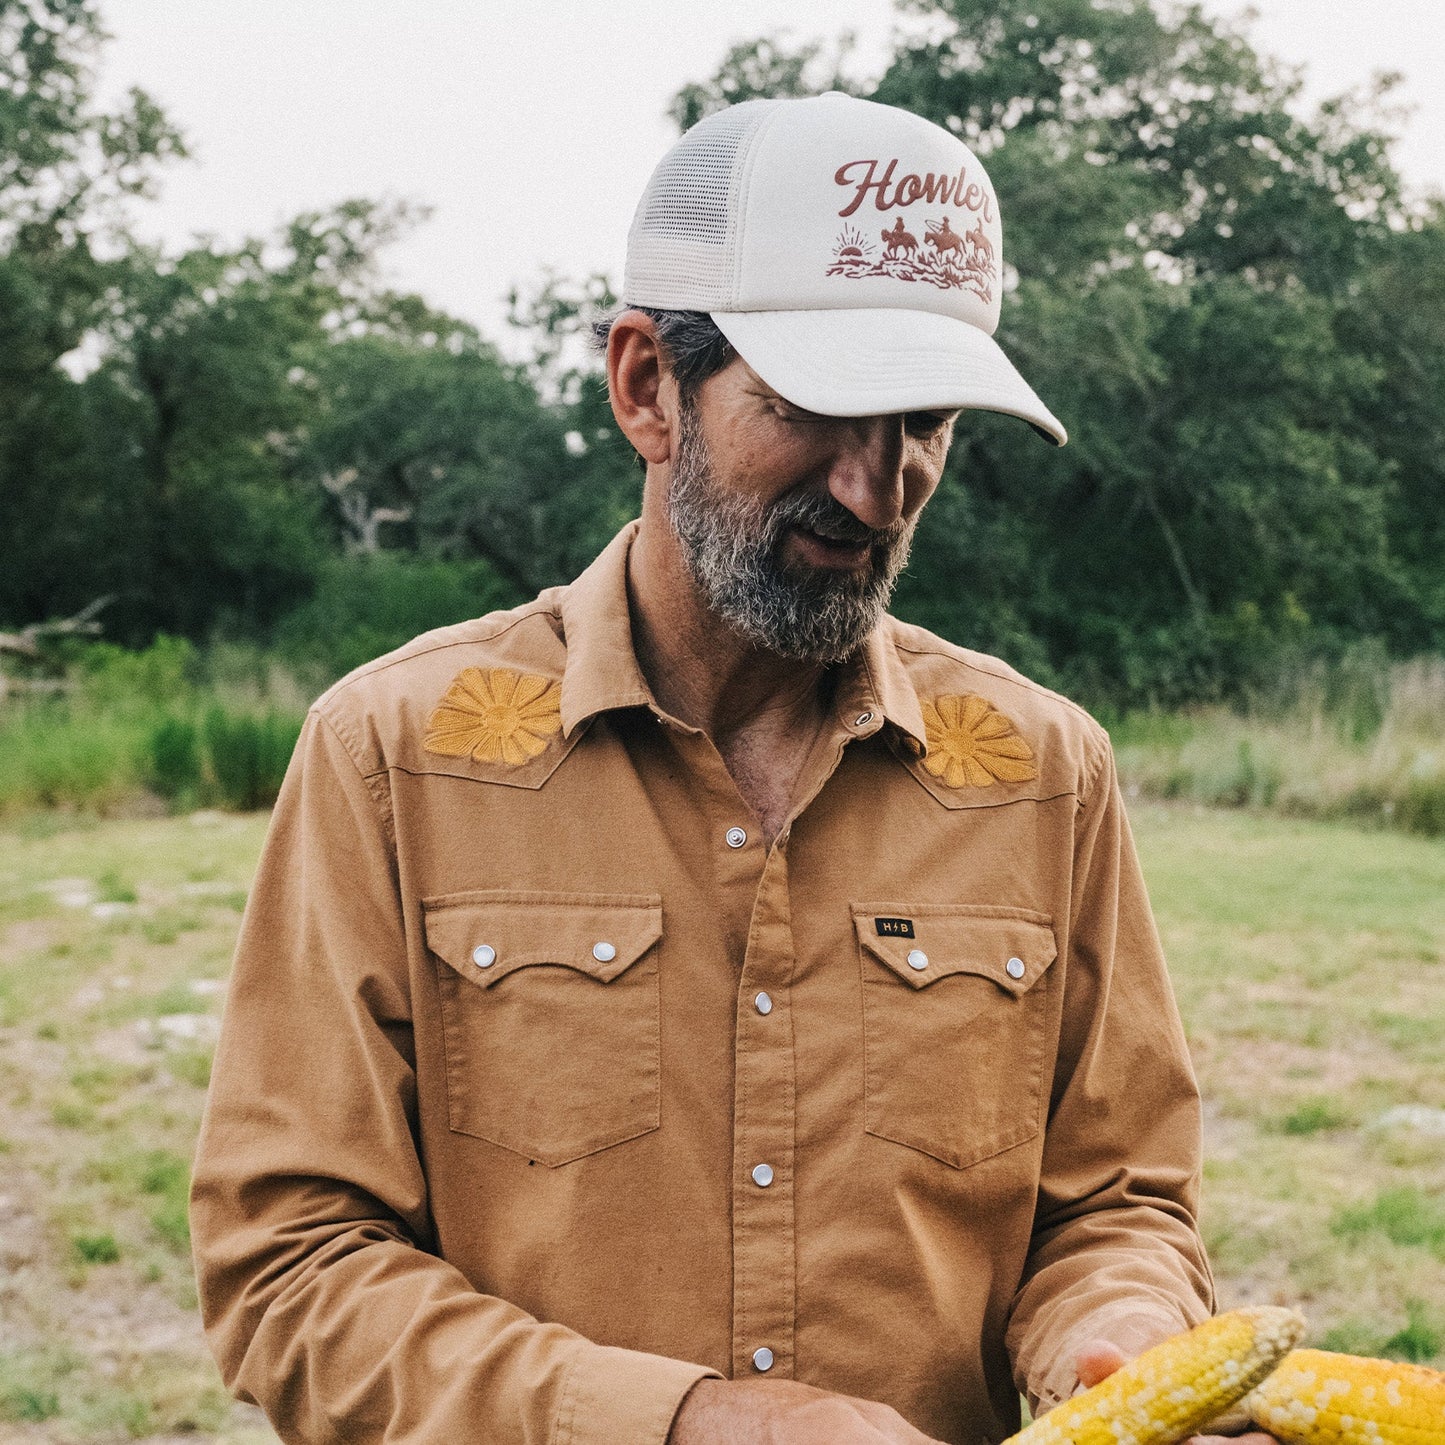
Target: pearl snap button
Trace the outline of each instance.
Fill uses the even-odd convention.
[[[766,1188],[773,1182],[774,1174],[772,1167],[765,1163],[755,1166],[751,1172],[752,1179],[759,1187]]]
[[[765,1372],[773,1367],[774,1359],[773,1352],[767,1347],[761,1347],[753,1352],[752,1360],[755,1367],[758,1371]]]
[[[869,711],[864,711],[855,718],[854,726],[859,727],[865,726],[872,720],[873,714]]]
[[[496,951],[490,946],[484,944],[478,946],[473,950],[472,957],[473,961],[478,967],[485,968],[490,967],[496,960]]]
[[[909,952],[907,959],[909,966],[916,970],[924,970],[928,965],[929,959],[925,952],[916,949]]]
[[[1017,957],[1011,957],[1005,965],[1006,971],[1011,978],[1018,979],[1023,977],[1026,971],[1026,967],[1022,960]]]
[[[617,950],[614,945],[606,941],[599,941],[593,946],[592,955],[599,962],[606,963],[615,959]]]
[[[766,992],[759,992],[755,997],[754,1001],[757,1012],[762,1015],[767,1015],[772,1011],[773,1005],[770,995]]]
[[[735,849],[743,847],[747,840],[747,834],[745,830],[739,827],[735,827],[728,830],[725,836],[728,846]]]

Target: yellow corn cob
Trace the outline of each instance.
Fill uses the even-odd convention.
[[[1425,1367],[1309,1349],[1292,1351],[1244,1403],[1251,1420],[1288,1445],[1445,1445],[1445,1374]]]
[[[1012,1437],[1005,1445],[1176,1445],[1250,1391],[1296,1343],[1304,1331],[1304,1319],[1292,1310],[1272,1307],[1250,1307],[1230,1311],[1157,1345],[1124,1365],[1099,1384],[1065,1401]]]

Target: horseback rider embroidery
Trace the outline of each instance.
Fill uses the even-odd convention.
[[[984,230],[982,217],[976,219],[972,228],[962,233],[953,229],[949,215],[925,221],[923,244],[906,228],[902,215],[880,231],[881,249],[850,223],[844,226],[835,243],[832,263],[825,274],[855,278],[883,276],[898,280],[921,281],[943,289],[960,288],[973,291],[986,304],[990,304],[996,277],[995,249]]]
[[[931,229],[926,229],[926,242],[936,248],[940,258],[947,252],[962,252],[964,248],[964,239],[951,229],[949,217],[945,215],[940,223],[932,222],[926,223]]]
[[[892,257],[902,253],[916,252],[918,245],[917,239],[905,229],[901,215],[892,229],[885,228],[881,233],[885,246],[884,257]]]

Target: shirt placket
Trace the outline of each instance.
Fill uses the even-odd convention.
[[[734,1299],[732,1377],[765,1374],[794,1377],[796,1364],[797,1270],[795,1216],[797,1090],[799,1086],[793,1023],[794,926],[789,885],[788,846],[794,819],[806,809],[836,769],[849,742],[876,732],[881,722],[875,707],[856,705],[851,697],[819,736],[801,776],[794,808],[768,853],[754,903],[739,990],[736,1028],[733,1179]]]
[[[697,730],[674,725],[669,728],[672,743],[687,769],[716,852],[714,867],[720,906],[728,906],[741,889],[752,893],[752,904],[739,979],[735,1022],[732,1175],[732,1376],[792,1375],[796,1269],[793,1218],[795,1073],[789,985],[793,960],[788,895],[785,831],[769,848],[714,746]]]
[[[791,985],[793,958],[785,831],[768,853],[754,904],[739,990],[735,1043],[733,1173],[733,1255],[734,1265],[732,1371],[734,1379],[762,1373],[793,1376],[796,1301],[795,1192],[796,1059],[793,1043]]]
[[[715,875],[720,901],[751,885],[754,895],[738,989],[735,1018],[732,1177],[732,1377],[794,1377],[797,1288],[795,1197],[797,1066],[793,1025],[792,985],[795,959],[787,848],[793,821],[817,795],[840,762],[846,743],[878,731],[880,714],[849,699],[819,736],[803,771],[794,810],[770,847],[759,833],[717,751],[698,730],[670,723],[671,741],[688,770],[718,850]]]

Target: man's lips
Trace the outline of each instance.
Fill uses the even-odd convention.
[[[855,542],[834,541],[806,528],[794,525],[787,533],[807,561],[815,566],[839,569],[859,569],[868,565],[871,559],[872,549],[871,541]]]

